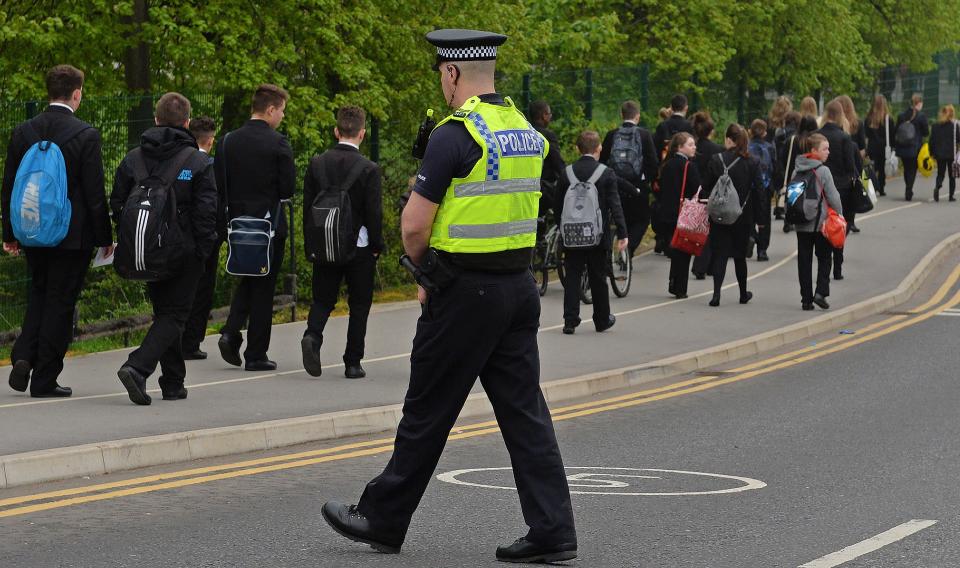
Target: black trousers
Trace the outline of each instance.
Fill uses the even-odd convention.
[[[859,198],[852,186],[850,188],[838,189],[841,198],[841,202],[843,209],[843,216],[847,223],[848,229],[847,231],[849,235],[850,228],[854,225],[856,215],[855,210]],[[842,267],[844,260],[844,250],[841,248],[835,248],[830,245],[834,275],[842,275]]]
[[[359,364],[364,355],[365,339],[368,318],[373,298],[374,279],[376,259],[367,247],[357,248],[357,254],[352,260],[341,266],[314,264],[312,285],[313,299],[308,318],[306,335],[314,336],[322,345],[324,328],[336,304],[341,284],[345,280],[348,296],[349,318],[346,349],[342,358],[346,365]]]
[[[651,213],[650,209],[649,194],[648,190],[642,190],[639,195],[626,198],[621,198],[625,219],[627,225],[629,244],[629,251],[632,257],[642,240],[650,223]]]
[[[183,350],[192,352],[198,350],[206,334],[207,325],[213,305],[213,298],[216,286],[217,275],[219,268],[220,250],[222,241],[218,241],[203,266],[203,272],[198,283],[196,293],[184,330],[182,340]]]
[[[586,269],[593,299],[593,320],[595,324],[606,325],[610,314],[610,308],[606,277],[607,271],[608,247],[602,245],[591,249],[564,249],[564,312],[563,317],[566,324],[576,326],[580,324],[580,300],[579,289],[584,269]]]
[[[714,286],[714,295],[720,297],[721,291],[726,273],[726,269],[729,257],[714,253],[712,261],[712,270]],[[748,271],[747,266],[746,259],[742,257],[733,257],[736,278],[739,286],[740,296],[743,297],[747,292]]]
[[[766,252],[769,246],[771,238],[772,208],[772,197],[769,190],[764,192],[765,197],[762,204],[762,215],[755,221],[757,226],[756,244],[757,252],[761,251]]]
[[[831,259],[833,248],[824,236],[818,231],[813,232],[797,232],[798,257],[798,273],[802,302],[807,303],[812,302],[815,293],[827,298],[830,294],[830,279]],[[813,288],[812,272],[814,253],[817,259],[816,289]]]
[[[905,197],[912,198],[914,185],[918,171],[917,156],[900,156],[903,164],[905,187]]]
[[[713,254],[710,240],[708,239],[703,248],[701,254],[693,259],[692,272],[696,274],[712,275]]]
[[[883,160],[877,161],[875,160],[874,176],[875,188],[876,192],[880,195],[885,194],[885,184],[886,180],[885,163]]]
[[[937,159],[937,168],[936,189],[938,190],[942,187],[945,176],[949,181],[949,196],[952,197],[955,195],[956,187],[956,178],[952,177],[950,174],[951,165],[953,161],[952,159],[943,160]]]
[[[528,539],[538,543],[576,542],[574,520],[565,472],[549,411],[539,386],[539,357],[537,340],[540,312],[539,294],[531,272],[512,274],[493,274],[465,272],[447,289],[429,297],[419,318],[412,348],[410,381],[395,441],[394,452],[384,471],[367,485],[357,507],[378,531],[401,540],[433,474],[450,432],[471,389],[478,377],[491,403],[509,453],[524,520],[529,527]]]
[[[271,262],[271,270],[267,276],[257,277],[241,277],[233,295],[229,315],[221,333],[237,335],[246,326],[248,331],[246,348],[244,352],[244,359],[248,361],[257,361],[266,359],[271,337],[274,293],[278,276],[285,253],[285,238],[274,238],[273,255]]]
[[[30,389],[32,394],[44,393],[54,389],[58,378],[63,369],[63,360],[72,339],[74,311],[92,258],[92,250],[63,250],[48,248],[24,248],[30,277],[30,287],[24,320],[21,331],[12,348],[11,359],[28,361],[33,369],[31,376]]]
[[[139,348],[130,353],[125,365],[133,368],[145,377],[151,376],[159,363],[162,373],[158,383],[163,391],[174,391],[183,385],[186,373],[182,347],[182,334],[193,303],[193,298],[202,275],[203,263],[191,255],[182,273],[168,280],[147,283],[147,289],[153,308],[153,321]]]
[[[691,260],[691,255],[669,247],[668,251],[671,261],[669,273],[668,288],[668,293],[676,295],[685,295],[687,294]]]

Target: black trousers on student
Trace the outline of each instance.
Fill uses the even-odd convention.
[[[219,265],[221,242],[219,240],[204,264],[204,271],[199,280],[195,297],[183,332],[182,343],[184,352],[192,352],[198,350],[206,334],[207,325],[212,307]]]
[[[193,298],[202,274],[202,264],[200,260],[190,256],[183,271],[175,277],[167,280],[147,283],[147,289],[153,308],[153,321],[140,347],[129,355],[125,366],[130,366],[145,377],[153,374],[159,362],[162,374],[159,380],[160,388],[165,391],[176,391],[183,385],[186,373],[182,347],[182,334],[193,303]]]
[[[365,336],[370,309],[372,305],[376,259],[367,247],[358,248],[354,259],[341,266],[315,264],[313,268],[313,300],[310,310],[305,335],[311,335],[322,344],[324,328],[336,304],[340,288],[342,282],[346,281],[349,315],[346,348],[342,359],[346,365],[359,364],[363,358],[365,347]]]
[[[797,232],[798,256],[798,273],[802,302],[807,303],[812,302],[815,293],[826,297],[830,295],[830,279],[831,259],[833,248],[820,231],[815,232]],[[816,289],[814,291],[812,270],[814,254],[816,256],[817,262]]]
[[[257,277],[241,277],[233,295],[229,316],[220,333],[237,335],[245,325],[248,331],[247,344],[244,354],[245,361],[258,361],[266,359],[272,331],[273,301],[277,278],[284,258],[285,250],[285,238],[274,238],[273,255],[271,261],[271,269],[267,276]]]
[[[761,251],[766,252],[770,244],[771,236],[772,212],[772,197],[769,191],[764,193],[765,197],[763,201],[762,208],[763,212],[761,216],[755,220],[757,227],[756,244],[757,252]]]
[[[92,258],[93,250],[62,250],[50,248],[24,248],[30,279],[27,307],[21,331],[12,348],[11,359],[28,361],[33,369],[29,388],[32,394],[41,394],[54,389],[58,378],[63,369],[63,360],[72,339],[74,311]]]
[[[905,187],[905,198],[912,199],[914,185],[918,171],[917,156],[900,156],[903,164]]]
[[[952,159],[943,160],[937,159],[937,168],[936,189],[938,190],[942,187],[945,176],[949,181],[949,196],[952,197],[955,195],[956,187],[956,178],[952,177],[950,174],[951,165],[953,161]]]
[[[650,223],[651,215],[648,190],[642,190],[639,195],[622,198],[622,204],[628,232],[629,247],[629,251],[632,256],[642,240]]]
[[[593,299],[593,320],[595,324],[606,325],[610,314],[609,298],[606,280],[607,272],[606,262],[609,254],[609,247],[602,246],[589,249],[565,249],[564,256],[564,312],[563,316],[565,324],[576,326],[580,324],[580,300],[579,289],[584,269],[586,269]]]
[[[539,385],[540,370],[537,337],[540,315],[540,300],[535,280],[529,271],[511,274],[496,274],[464,271],[450,287],[437,294],[431,294],[422,309],[412,346],[410,379],[392,455],[383,472],[367,484],[357,507],[379,533],[401,543],[412,517],[435,470],[449,434],[474,383],[478,377],[490,401],[510,457],[523,516],[529,528],[528,540],[546,545],[577,541],[566,475],[550,415]]]

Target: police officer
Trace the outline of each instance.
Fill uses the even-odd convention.
[[[548,146],[511,101],[494,92],[496,48],[506,42],[506,36],[487,32],[446,29],[427,33],[427,40],[437,48],[437,65],[444,97],[455,112],[433,130],[415,187],[402,217],[403,246],[413,263],[433,267],[431,282],[444,289],[437,291],[418,290],[422,307],[411,357],[411,374],[393,454],[383,473],[368,483],[357,506],[328,502],[323,507],[323,518],[341,535],[386,553],[399,553],[413,514],[435,470],[450,430],[478,376],[490,399],[511,458],[524,518],[529,530],[526,536],[496,550],[497,560],[517,562],[546,562],[576,558],[577,543],[569,491],[551,417],[539,386],[538,332],[540,305],[535,280],[528,269],[535,243],[541,169]]]

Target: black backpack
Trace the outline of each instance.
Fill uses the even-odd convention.
[[[363,168],[364,160],[357,160],[338,184],[330,182],[324,156],[320,156],[311,163],[315,177],[318,181],[320,188],[312,203],[304,212],[304,249],[308,261],[325,264],[342,265],[349,261],[355,256],[357,245],[357,238],[350,198],[347,190],[358,180]]]
[[[895,133],[895,144],[897,147],[904,148],[912,147],[915,145],[917,137],[917,130],[913,122],[917,114],[915,110],[910,120],[905,121],[898,126]]]
[[[822,195],[819,188],[816,170],[823,165],[816,168],[797,173],[787,186],[785,199],[786,205],[785,217],[787,222],[794,225],[812,222],[819,218],[822,204]],[[805,204],[807,200],[817,200],[816,216],[812,218],[807,217]]]
[[[117,243],[113,266],[121,277],[132,280],[157,281],[169,279],[181,272],[188,242],[179,224],[176,195],[173,187],[184,165],[197,150],[190,147],[186,147],[165,163],[158,164],[153,171],[148,171],[141,148],[134,149],[129,156],[134,172],[136,185],[128,196],[120,214],[117,227]]]
[[[635,126],[630,127],[622,126],[614,133],[608,165],[621,177],[636,184],[643,178],[643,159],[640,132],[639,127]]]

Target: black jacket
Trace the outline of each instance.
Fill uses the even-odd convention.
[[[657,179],[657,174],[659,167],[659,147],[655,146],[654,140],[649,131],[630,122],[625,121],[620,127],[634,127],[639,129],[644,180],[626,179],[630,184],[643,190],[649,190],[650,184]],[[600,158],[600,162],[609,166],[611,152],[613,145],[613,138],[619,128],[609,131],[604,138]]]
[[[658,125],[655,131],[654,137],[657,145],[658,154],[662,152],[667,146],[672,136],[679,132],[687,132],[693,134],[693,129],[691,123],[681,115],[675,114]]]
[[[197,150],[185,162],[177,179],[173,185],[177,206],[180,227],[198,259],[206,259],[212,251],[217,240],[216,226],[218,203],[217,191],[213,168],[207,155]],[[147,130],[141,137],[141,147],[147,171],[152,172],[165,166],[184,147],[197,148],[196,140],[190,132],[182,128],[172,127],[155,127]],[[119,222],[120,215],[130,193],[137,183],[130,152],[116,170],[110,204],[115,221]]]
[[[359,175],[347,191],[350,198],[354,230],[353,239],[356,240],[361,226],[365,226],[368,232],[370,252],[380,254],[384,249],[382,218],[381,172],[378,165],[364,157],[356,148],[345,144],[340,144],[318,156],[312,158],[306,170],[304,180],[304,215],[309,214],[310,206],[321,189],[319,163],[323,161],[330,182],[335,183],[344,179],[357,162],[362,163]]]
[[[776,171],[773,179],[772,188],[775,192],[785,189],[785,179],[787,184],[792,177],[797,157],[802,154],[799,144],[800,140],[796,136],[796,128],[790,128],[788,129],[779,129],[774,139],[777,155],[776,166]]]
[[[560,143],[556,134],[551,130],[545,127],[533,126],[548,142],[548,152],[544,160],[541,178],[541,186],[544,196],[552,202],[553,196],[559,180],[566,165],[561,155],[560,148]]]
[[[676,226],[679,212],[681,188],[685,199],[691,199],[701,187],[701,178],[699,169],[693,161],[680,153],[676,153],[666,159],[660,172],[659,185],[660,189],[659,204],[655,212],[658,222],[665,226]],[[684,184],[684,172],[686,168],[686,180]]]
[[[912,121],[916,129],[917,133],[914,145],[904,147],[900,146],[896,146],[896,152],[903,160],[906,157],[916,157],[925,139],[929,136],[930,132],[928,120],[925,114],[921,111],[916,111],[912,108],[908,108],[898,116],[896,125],[897,129],[903,122]],[[891,131],[891,137],[895,140],[895,135],[896,129]]]
[[[829,142],[830,154],[824,165],[828,166],[838,190],[842,192],[851,188],[854,178],[860,177],[857,165],[857,157],[858,147],[852,139],[839,125],[832,123],[825,123],[818,132],[826,137]]]
[[[271,220],[276,214],[279,201],[293,197],[296,180],[296,171],[292,151],[286,137],[272,129],[264,120],[250,119],[240,128],[229,133],[219,141],[215,158],[216,183],[223,200],[225,196],[230,218],[246,215],[264,218],[269,213]],[[275,235],[281,239],[287,235],[286,217],[281,212]],[[225,235],[225,227],[220,227],[221,235]]]
[[[597,183],[598,194],[604,227],[610,227],[611,220],[616,226],[616,235],[617,239],[627,238],[627,228],[618,190],[618,176],[608,167],[600,177]],[[583,156],[572,164],[574,176],[579,180],[583,181],[587,180],[601,164],[590,156]],[[558,191],[558,197],[555,210],[558,219],[562,219],[563,202],[567,191],[571,185],[565,172],[559,180]],[[609,231],[605,231],[604,246],[609,243]]]
[[[950,122],[938,122],[932,127],[930,136],[929,145],[930,152],[933,157],[938,160],[946,160],[953,161],[955,152],[955,142],[960,143],[960,125],[952,121]]]
[[[699,139],[696,141],[697,151],[694,161],[698,168],[701,177],[706,173],[711,159],[716,160],[712,157],[725,151],[724,147],[708,139]]]
[[[889,130],[890,141],[890,146],[893,146],[893,139],[895,135],[895,125],[893,119],[888,115],[884,120],[887,124],[882,121],[877,129],[870,126],[865,122],[863,124],[867,141],[867,154],[869,158],[875,162],[878,169],[885,160],[886,148],[888,144],[887,139],[887,131]]]
[[[105,188],[100,133],[90,126],[65,144],[59,145],[64,157],[67,180],[67,189],[72,208],[69,231],[63,240],[56,248],[63,250],[88,250],[98,246],[109,246],[113,241]],[[9,209],[17,168],[30,145],[20,125],[14,129],[8,146],[2,185],[3,242],[15,242]],[[50,106],[30,121],[39,136],[56,142],[59,135],[81,122],[70,110],[57,106]]]

